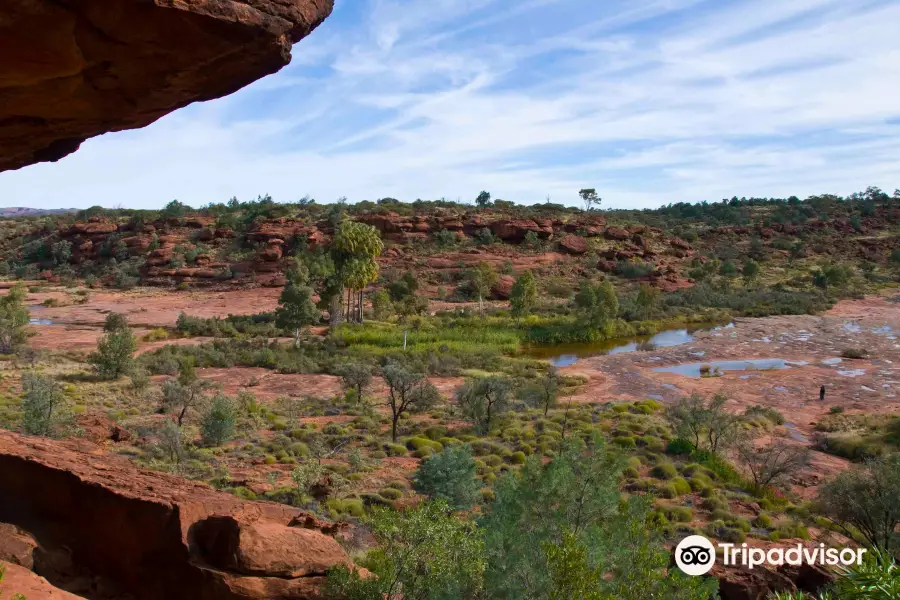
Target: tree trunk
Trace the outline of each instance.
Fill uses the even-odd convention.
[[[393,443],[397,443],[397,426],[399,419],[399,412],[392,412],[392,439]]]
[[[404,333],[403,350],[406,351],[407,347],[407,330],[408,329],[404,328]]]
[[[359,290],[359,322],[362,323],[364,322],[364,294],[363,290]]]
[[[330,323],[331,327],[335,327],[341,324],[342,320],[342,294],[335,294],[330,301]]]
[[[348,322],[352,322],[353,320],[351,309],[351,302],[352,290],[348,288],[347,292],[346,311],[346,317]]]
[[[479,293],[479,304],[480,316],[482,317],[484,316],[483,307],[483,297],[481,293]]]
[[[181,427],[188,408],[188,404],[185,404],[178,417],[177,423],[179,427]]]

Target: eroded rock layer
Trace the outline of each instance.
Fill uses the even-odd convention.
[[[15,169],[37,162],[57,160],[75,151],[84,140],[102,133],[142,127],[189,103],[225,96],[266,75],[274,73],[290,61],[291,45],[306,36],[331,13],[334,0],[4,0],[0,5],[0,171]]]
[[[338,564],[349,564],[347,555],[332,535],[337,528],[290,507],[265,502],[246,502],[203,485],[160,473],[138,469],[126,459],[106,454],[98,447],[84,442],[59,442],[0,431],[0,522],[7,524],[0,532],[0,561],[32,569],[58,587],[88,598],[109,597],[101,590],[111,590],[143,600],[204,600],[261,599],[305,600],[319,597],[326,569]]]

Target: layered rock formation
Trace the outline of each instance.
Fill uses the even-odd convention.
[[[44,577],[55,586],[87,598],[109,598],[127,595],[140,600],[210,600],[264,599],[302,600],[318,597],[328,567],[350,563],[345,552],[333,537],[338,528],[287,506],[261,502],[246,502],[206,486],[164,474],[138,469],[126,459],[105,454],[98,446],[83,442],[59,442],[0,431],[0,524],[0,560],[18,568],[8,568],[8,575],[36,590],[48,585],[37,576]],[[15,591],[9,579],[3,588]],[[22,573],[33,568],[36,578]]]
[[[0,171],[15,169],[37,162],[57,160],[75,151],[84,140],[102,133],[142,127],[187,104],[225,96],[258,79],[279,70],[290,61],[291,45],[306,36],[330,14],[334,0],[4,0],[0,5]]]

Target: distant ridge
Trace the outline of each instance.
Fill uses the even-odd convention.
[[[0,207],[0,217],[39,216],[53,214],[60,214],[77,212],[79,210],[75,208],[47,209],[39,209],[27,207]]]

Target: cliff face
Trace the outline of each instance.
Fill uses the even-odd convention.
[[[143,127],[171,112],[193,102],[221,97],[280,69],[290,61],[291,45],[306,36],[332,12],[334,0],[4,0],[0,5],[0,171],[15,169],[37,162],[57,160],[75,151],[85,139],[107,132]]]

